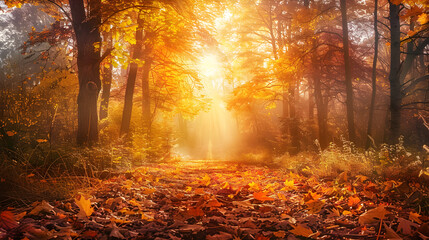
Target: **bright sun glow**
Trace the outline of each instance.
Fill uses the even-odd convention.
[[[222,95],[223,91],[223,68],[218,56],[215,54],[209,53],[211,54],[207,54],[200,58],[200,61],[198,67],[200,73],[202,77],[203,85],[204,83],[206,93],[211,97]]]
[[[214,54],[207,54],[201,58],[199,65],[199,68],[201,72],[205,77],[210,78],[215,77],[219,74],[220,68],[220,64],[218,60],[218,57]]]

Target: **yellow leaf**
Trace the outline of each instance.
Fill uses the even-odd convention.
[[[47,142],[47,140],[45,139],[37,139],[36,142],[40,143]]]
[[[250,188],[248,189],[251,191],[258,191],[260,190],[260,186],[256,183],[254,182],[252,182],[248,184]]]
[[[352,215],[352,212],[345,210],[341,213],[344,215]]]
[[[210,185],[211,181],[211,179],[208,174],[204,174],[206,175],[201,179],[199,179],[201,183],[202,184],[206,186]]]
[[[285,187],[280,190],[284,191],[295,190],[296,188],[296,186],[294,184],[294,180],[286,180],[284,183]]]
[[[86,199],[83,195],[80,195],[80,197],[75,198],[75,202],[78,207],[79,207],[80,211],[78,214],[79,217],[87,217],[91,215],[94,211],[95,210],[91,207],[91,203],[89,199],[90,198]]]
[[[423,25],[429,22],[429,18],[428,14],[424,13],[423,13],[419,15],[417,21],[422,25]]]
[[[130,223],[132,221],[126,220],[121,219],[119,218],[114,217],[110,218],[110,221],[115,223],[122,224]]]

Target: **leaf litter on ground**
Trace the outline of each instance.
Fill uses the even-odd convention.
[[[306,176],[280,169],[271,169],[263,167],[237,165],[212,161],[195,161],[191,163],[154,164],[138,168],[125,174],[119,174],[103,181],[97,189],[88,190],[89,194],[80,194],[71,200],[48,202],[43,200],[25,208],[9,208],[0,212],[0,239],[192,239],[233,239],[237,240],[258,239],[427,239],[429,230],[429,217],[417,212],[414,205],[410,204],[409,198],[412,194],[401,194],[399,182],[375,182],[364,176],[350,176],[350,173],[342,173],[335,180],[321,179],[316,176]],[[411,192],[418,191],[424,193],[424,187],[406,183]]]

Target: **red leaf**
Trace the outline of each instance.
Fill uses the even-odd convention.
[[[13,213],[9,211],[4,211],[0,213],[0,228],[2,228],[8,231],[17,227],[18,226],[18,222],[16,221]]]

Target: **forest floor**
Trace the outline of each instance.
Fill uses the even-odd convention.
[[[322,179],[310,174],[306,176],[290,172],[289,170],[227,163],[221,161],[195,160],[168,164],[158,164],[146,165],[129,172],[107,176],[105,180],[98,180],[93,188],[87,189],[72,199],[61,201],[44,201],[36,202],[25,208],[10,208],[0,213],[0,239],[173,239],[312,239],[429,239],[429,217],[418,211],[423,194],[422,187],[417,184],[392,181],[373,181],[364,176],[350,176],[345,172],[332,179]]]

